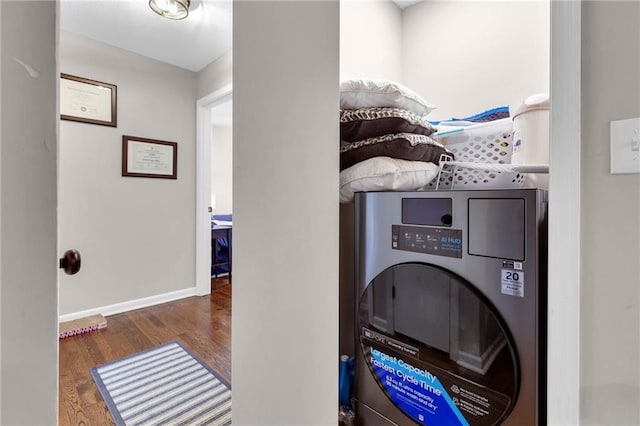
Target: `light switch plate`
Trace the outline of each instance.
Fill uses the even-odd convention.
[[[619,120],[610,122],[610,166],[612,174],[640,173],[640,118],[632,118],[634,119]]]

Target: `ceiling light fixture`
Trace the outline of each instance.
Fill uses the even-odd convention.
[[[158,14],[166,18],[176,20],[184,19],[188,16],[189,12],[190,0],[149,0],[149,5],[152,10]]]

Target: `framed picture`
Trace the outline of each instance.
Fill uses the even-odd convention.
[[[61,119],[103,125],[117,127],[117,86],[112,84],[97,81],[62,73],[60,77],[60,107]]]
[[[150,139],[123,135],[122,142],[122,176],[177,179],[177,143],[173,142]]]

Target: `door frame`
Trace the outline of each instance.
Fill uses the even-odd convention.
[[[196,118],[197,135],[196,148],[196,215],[195,232],[196,236],[195,293],[200,296],[210,294],[211,290],[211,220],[209,211],[211,192],[211,144],[213,140],[212,127],[211,108],[222,103],[229,101],[232,96],[232,84],[229,84],[197,100],[196,105],[197,109]]]
[[[548,259],[547,392],[547,421],[549,425],[580,424],[580,354],[581,228],[581,44],[581,1],[551,0],[551,43],[550,90],[551,99],[550,120],[550,178],[548,230]]]

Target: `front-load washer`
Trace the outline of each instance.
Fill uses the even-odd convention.
[[[357,193],[355,200],[356,299],[355,304],[355,375],[353,400],[357,425],[514,425],[521,426],[545,424],[546,343],[546,192],[538,189],[505,190]]]

